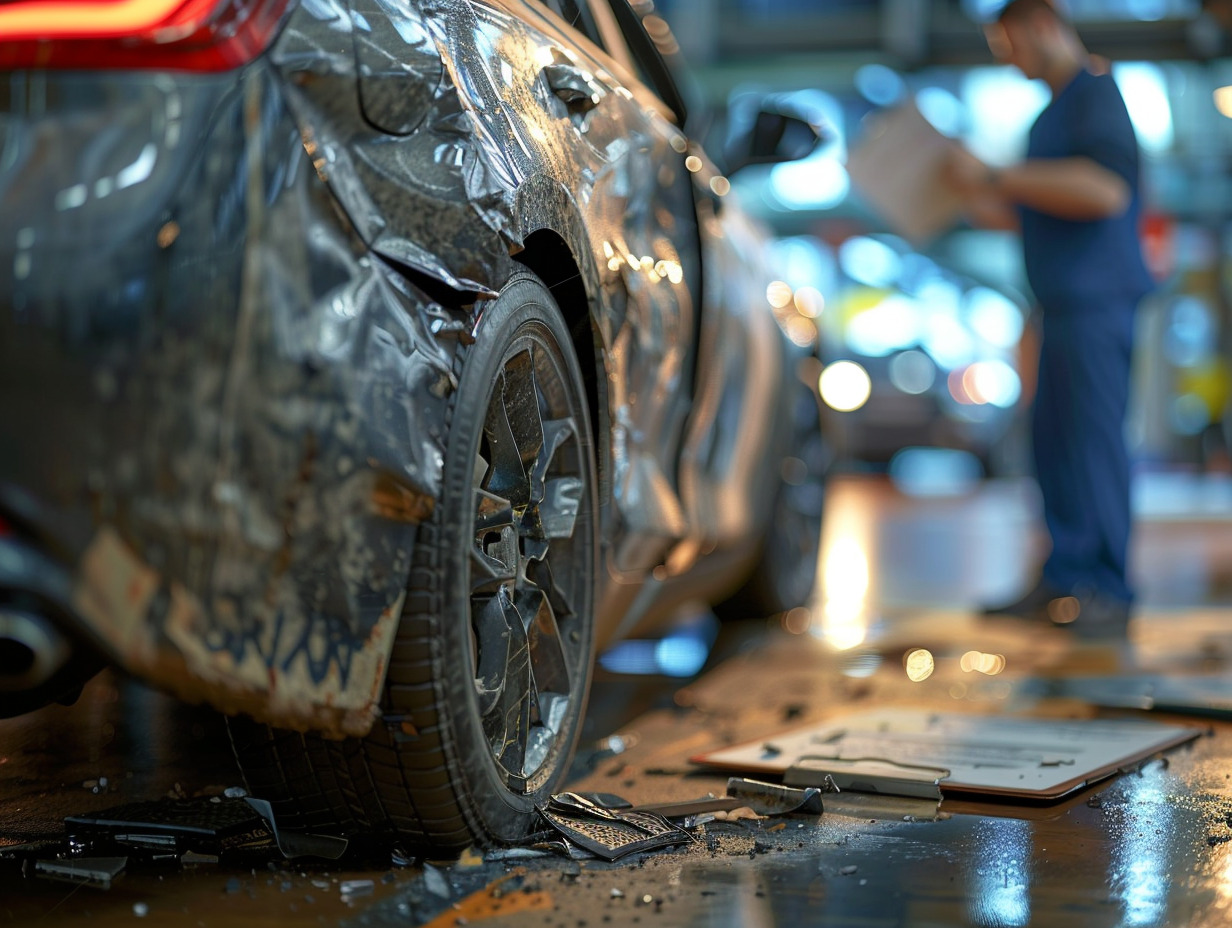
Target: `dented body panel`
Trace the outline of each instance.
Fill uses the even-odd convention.
[[[379,715],[384,673],[404,600],[418,524],[432,515],[440,490],[446,406],[455,387],[454,353],[521,261],[535,266],[547,235],[568,249],[568,272],[548,281],[591,363],[602,492],[601,531],[606,569],[599,640],[653,610],[655,584],[688,571],[705,550],[746,547],[761,531],[758,514],[785,449],[776,411],[793,359],[765,304],[756,236],[728,241],[723,211],[699,191],[687,140],[636,81],[543,9],[522,0],[310,0],[292,9],[274,46],[249,67],[222,74],[18,72],[0,76],[0,542],[50,553],[72,583],[70,610],[99,650],[128,670],[179,695],[294,728],[361,736]]]

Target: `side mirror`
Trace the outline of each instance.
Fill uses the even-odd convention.
[[[724,150],[724,157],[729,175],[746,166],[754,164],[774,164],[800,160],[812,153],[828,136],[820,126],[794,114],[783,112],[780,108],[762,105],[748,120],[741,120],[733,113]]]

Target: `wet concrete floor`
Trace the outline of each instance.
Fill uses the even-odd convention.
[[[25,877],[15,865],[0,864],[0,923],[199,926],[316,925],[702,926],[841,925],[1224,925],[1232,907],[1232,722],[1150,712],[1150,717],[1200,726],[1205,734],[1192,744],[1053,805],[1039,806],[827,795],[825,814],[708,824],[691,845],[612,863],[555,858],[396,864],[385,848],[340,865],[257,856],[240,864],[155,865],[135,862],[108,891]],[[992,484],[962,499],[912,500],[873,480],[846,480],[831,488],[822,553],[823,592],[810,610],[725,626],[706,672],[692,681],[600,674],[572,787],[620,794],[638,804],[722,794],[727,778],[688,765],[690,755],[856,710],[899,706],[965,712],[1079,717],[1147,715],[1126,710],[1098,710],[1066,693],[1063,681],[1079,676],[1145,672],[1232,682],[1232,522],[1200,511],[1156,512],[1139,527],[1133,556],[1143,603],[1125,646],[1078,645],[1063,632],[985,626],[972,615],[971,604],[1011,594],[1028,580],[1037,540],[1030,490],[1019,484]],[[216,793],[239,782],[218,717],[107,674],[93,681],[79,703],[0,723],[0,845],[57,837],[63,817],[137,800]],[[909,678],[904,655],[928,649],[935,669],[918,683]],[[1004,657],[972,671],[971,651]]]

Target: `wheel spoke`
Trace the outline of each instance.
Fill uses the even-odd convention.
[[[479,650],[478,675],[476,680],[484,729],[494,753],[509,771],[520,771],[530,724],[532,684],[526,633],[520,614],[503,591],[492,597],[479,614],[480,623],[475,630]]]
[[[573,536],[579,511],[580,502],[584,489],[583,481],[577,477],[559,477],[547,481],[539,509],[540,520],[545,537],[552,539],[565,539]]]
[[[532,677],[532,691],[536,698],[541,694],[553,693],[567,695],[570,691],[570,678],[567,660],[557,621],[548,597],[542,590],[532,588],[520,593],[518,599],[518,611],[525,626]]]
[[[530,501],[528,479],[507,409],[508,379],[502,375],[496,387],[497,394],[488,411],[484,426],[484,433],[488,447],[489,468],[483,482],[483,487],[492,493],[508,500],[516,508],[526,507]]]
[[[528,564],[526,570],[527,578],[547,594],[554,613],[558,618],[568,618],[576,615],[570,596],[570,592],[558,583],[552,565],[552,558],[550,555]]]
[[[534,348],[529,348],[509,359],[505,366],[503,399],[506,415],[519,455],[524,472],[527,476],[540,456],[544,445],[544,426],[534,362]]]
[[[563,446],[577,434],[576,421],[570,417],[542,422],[543,440],[540,450],[530,470],[530,477],[533,499],[538,502],[544,498],[543,493],[548,471],[554,458]]]
[[[491,713],[502,693],[515,629],[521,632],[521,623],[515,613],[511,616],[511,607],[506,594],[502,591],[496,595],[474,598],[472,608],[472,624],[477,650],[475,683],[479,699],[481,717]]]

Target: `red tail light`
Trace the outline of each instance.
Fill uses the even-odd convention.
[[[0,69],[29,68],[147,68],[198,71],[224,71],[249,62],[269,46],[290,0],[12,0],[0,4]]]

